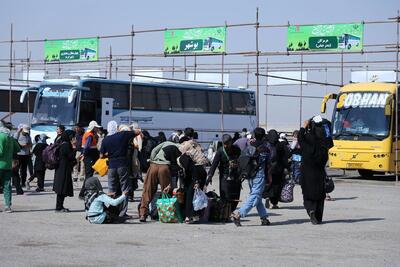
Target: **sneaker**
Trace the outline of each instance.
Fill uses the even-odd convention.
[[[56,209],[55,212],[58,213],[66,213],[70,212],[70,210],[66,208],[61,208],[63,209]]]
[[[11,208],[12,207],[6,207],[4,210],[4,212],[8,213],[12,213],[13,212]]]
[[[273,205],[271,209],[279,209],[279,206],[277,205]]]
[[[317,225],[318,223],[318,221],[315,216],[315,211],[310,211],[310,214],[309,214],[311,222],[313,225]]]
[[[235,225],[238,227],[242,226],[240,220],[240,213],[233,213],[232,212],[231,217]]]
[[[261,225],[263,226],[267,226],[271,224],[267,217],[263,217],[265,218],[261,218]]]

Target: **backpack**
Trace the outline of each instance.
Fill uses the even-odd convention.
[[[57,168],[59,163],[59,150],[61,146],[62,143],[55,143],[48,146],[43,150],[42,155],[42,159],[45,165],[46,169],[52,170]]]
[[[258,157],[257,148],[253,146],[247,146],[242,152],[237,161],[238,163],[239,172],[239,176],[242,180],[247,179],[251,179],[255,177],[260,168],[265,162],[265,160],[258,164]]]

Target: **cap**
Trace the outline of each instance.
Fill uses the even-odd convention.
[[[89,123],[88,130],[90,131],[94,129],[95,128],[101,128],[100,124],[99,126],[98,123],[96,121],[92,121]]]

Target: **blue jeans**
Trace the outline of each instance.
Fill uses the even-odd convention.
[[[301,173],[301,162],[299,161],[293,161],[292,164],[292,178],[295,182],[295,183],[299,184]]]
[[[240,209],[239,208],[240,217],[245,217],[250,211],[253,207],[256,207],[258,213],[261,218],[267,217],[268,216],[267,211],[262,202],[262,194],[264,190],[265,184],[265,178],[264,171],[262,168],[256,175],[254,178],[249,180],[250,193],[246,201]]]

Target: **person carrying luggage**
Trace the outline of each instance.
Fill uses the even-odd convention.
[[[230,202],[232,210],[235,210],[238,204],[238,200],[240,199],[241,181],[239,176],[237,159],[238,159],[242,151],[238,147],[232,144],[232,137],[228,134],[224,134],[222,137],[223,146],[218,149],[208,173],[207,180],[207,185],[212,183],[212,178],[214,174],[217,167],[219,168],[219,175],[220,195],[222,200]]]

